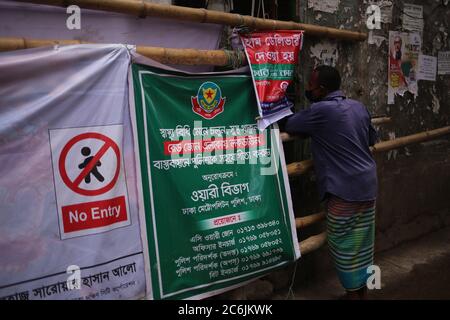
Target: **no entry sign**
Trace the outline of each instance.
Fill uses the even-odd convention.
[[[59,171],[64,182],[71,190],[82,195],[91,196],[100,195],[112,189],[117,182],[120,171],[120,150],[117,144],[110,138],[102,134],[95,132],[89,132],[80,134],[74,137],[64,146],[59,159]],[[73,181],[68,176],[66,166],[67,165],[66,160],[69,152],[77,142],[82,142],[86,139],[86,144],[89,144],[89,139],[98,139],[104,143],[86,165],[79,174]],[[102,157],[109,149],[113,150],[115,154],[117,163],[114,172],[113,177],[109,183],[98,189],[90,190],[84,189],[79,187],[80,183],[85,180],[88,175],[92,174],[92,170],[96,169],[96,164],[98,164]],[[91,154],[91,149],[88,147],[82,147],[90,149],[84,149],[87,153]]]
[[[121,145],[123,134],[123,125],[118,125],[60,129],[50,130],[50,139],[56,196],[60,225],[61,238],[64,239],[103,232],[130,224],[126,184],[122,158]]]

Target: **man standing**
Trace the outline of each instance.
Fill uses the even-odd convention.
[[[341,79],[339,72],[331,66],[319,66],[312,72],[305,95],[312,103],[311,107],[295,114],[287,120],[286,131],[291,134],[296,134],[313,139],[311,145],[320,197],[326,201],[328,243],[341,283],[346,290],[348,299],[365,299],[367,292],[366,282],[369,276],[366,269],[373,264],[375,221],[375,205],[377,186],[376,164],[369,148],[376,143],[376,132],[371,123],[371,117],[365,106],[357,101],[346,98],[340,89]]]

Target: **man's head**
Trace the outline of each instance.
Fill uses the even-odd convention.
[[[312,102],[317,102],[323,99],[330,93],[340,89],[341,82],[341,78],[338,70],[330,66],[322,65],[315,68],[312,73],[310,77],[309,81],[307,85],[305,94],[308,99]]]
[[[397,36],[394,39],[394,50],[395,50],[394,54],[394,58],[397,60],[401,60],[402,53],[401,48],[402,50],[402,41],[401,37]]]
[[[396,36],[394,39],[394,45],[395,51],[401,51],[402,44],[402,40],[400,36]]]

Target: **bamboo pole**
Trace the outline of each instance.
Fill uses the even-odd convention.
[[[325,212],[321,212],[319,213],[318,213],[310,215],[304,217],[296,218],[295,220],[296,224],[296,228],[299,229],[305,228],[309,226],[325,219],[326,215],[326,213]]]
[[[398,138],[393,140],[381,142],[375,145],[372,149],[373,152],[382,152],[398,148],[404,146],[434,139],[440,136],[445,135],[450,133],[450,126],[445,127],[429,131],[419,133],[403,137]]]
[[[295,162],[287,165],[287,171],[289,176],[292,176],[301,175],[309,171],[313,166],[313,161],[311,160],[303,160],[305,161]]]
[[[270,30],[293,29],[304,30],[306,35],[353,41],[363,41],[367,39],[367,34],[358,32],[326,27],[308,24],[298,23],[291,21],[285,21],[257,18],[250,16],[222,12],[218,11],[152,3],[141,0],[20,0],[18,1],[31,3],[65,7],[72,5],[76,5],[82,8],[127,14],[137,16],[143,18],[152,16],[180,20],[202,23],[209,23],[233,26],[246,26],[253,29],[266,29]]]
[[[436,138],[450,133],[450,126],[445,127],[429,131],[419,133],[403,137],[388,141],[381,142],[372,147],[371,149],[373,153],[383,152],[412,144],[418,143],[434,139]],[[305,160],[300,162],[295,162],[287,165],[288,176],[294,176],[301,175],[310,170],[313,166],[313,160]]]
[[[228,53],[223,50],[208,50],[186,49],[163,48],[159,47],[137,46],[136,51],[140,54],[165,64],[194,65],[207,65],[224,66],[231,65],[233,57],[239,54],[241,56],[239,60],[246,64],[247,62],[242,52],[235,52],[229,51]],[[44,39],[9,38],[0,38],[0,51],[8,51],[55,45],[64,45],[90,43],[79,40],[66,40]]]
[[[87,43],[79,40],[48,40],[34,39],[30,39],[15,37],[0,37],[0,51],[9,51],[25,49],[45,46],[56,45],[71,45],[76,44]]]
[[[375,125],[379,125],[389,123],[391,122],[391,118],[389,117],[381,117],[377,118],[373,118],[372,120],[372,124]]]
[[[238,60],[247,65],[247,60],[245,59],[244,54],[230,51],[228,55],[224,50],[209,50],[187,49],[160,48],[156,47],[151,47],[137,46],[136,51],[142,55],[151,58],[164,64],[193,65],[204,65],[225,66],[233,64],[231,55],[241,54],[241,58]]]
[[[304,255],[309,253],[318,249],[326,243],[327,239],[327,232],[323,232],[317,235],[313,236],[312,236],[304,240],[299,243],[300,249],[301,254]]]

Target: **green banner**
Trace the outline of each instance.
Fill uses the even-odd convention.
[[[141,224],[145,221],[144,246],[148,252],[147,270],[148,274],[147,285],[154,299],[204,298],[268,273],[272,270],[295,260],[300,256],[286,170],[278,130],[271,128],[259,132],[255,118],[259,115],[251,78],[247,75],[217,73],[194,75],[159,69],[134,63],[132,69],[134,100],[131,110],[136,149],[137,174],[138,180]]]

